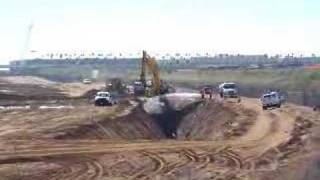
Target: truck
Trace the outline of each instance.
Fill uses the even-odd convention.
[[[275,107],[280,108],[282,103],[282,99],[279,93],[277,92],[271,92],[269,93],[263,94],[260,99],[262,105],[262,109],[265,110],[271,107]]]
[[[110,93],[105,91],[100,91],[99,93],[98,91],[94,98],[94,102],[95,106],[111,106],[117,103],[115,102],[117,101],[115,101]]]
[[[231,82],[226,82],[219,85],[219,93],[221,98],[225,97],[236,98],[238,97],[238,89],[235,83]]]
[[[236,98],[238,101],[239,103],[241,100],[239,94],[237,85],[235,83],[231,82],[225,82],[219,85],[219,91],[220,97],[225,99],[230,98]]]

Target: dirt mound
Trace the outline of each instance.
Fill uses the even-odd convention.
[[[97,89],[92,89],[86,92],[81,96],[82,98],[93,99],[93,98],[97,93],[97,92],[101,91]]]
[[[196,101],[188,105],[183,108],[178,110],[167,103],[162,108],[162,113],[153,114],[151,115],[144,111],[141,104],[136,107],[129,113],[123,116],[116,115],[122,110],[114,113],[114,117],[102,117],[104,118],[94,117],[88,120],[88,124],[81,125],[75,129],[67,130],[65,134],[55,138],[60,139],[81,138],[100,139],[109,138],[132,139],[169,139],[173,138],[179,140],[213,140],[230,139],[230,138],[243,135],[256,117],[256,114],[252,111],[245,109],[239,105],[230,104],[226,104],[216,101]]]
[[[252,125],[257,115],[254,111],[246,109],[242,106],[238,104],[226,103],[215,101],[205,101],[200,104],[195,108],[193,110],[189,109],[187,110],[188,114],[183,118],[181,123],[178,129],[177,134],[178,139],[201,140],[217,140],[228,139],[235,136],[240,136],[244,134],[247,130],[250,125]]]
[[[66,96],[71,97],[80,97],[84,96],[89,92],[91,92],[91,90],[99,89],[100,90],[104,88],[104,84],[102,83],[93,83],[89,84],[77,83],[66,83],[64,84],[60,84],[57,86],[56,87],[57,90],[65,94]]]
[[[57,139],[83,139],[81,138],[90,139],[158,139],[165,138],[164,134],[159,127],[152,117],[144,112],[141,107],[136,107],[129,113],[123,116],[119,115],[122,110],[118,110],[118,111],[114,113],[114,117],[98,117],[93,117],[90,119],[88,119],[88,124],[81,125],[75,129],[66,130],[65,134],[55,137]]]

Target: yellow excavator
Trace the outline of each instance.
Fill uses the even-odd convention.
[[[169,86],[163,82],[160,78],[160,71],[157,63],[155,59],[155,58],[149,56],[146,51],[143,51],[143,55],[141,61],[141,65],[140,82],[137,82],[136,86],[140,86],[140,89],[139,87],[135,88],[137,92],[136,94],[141,94],[142,90],[146,96],[154,96],[167,93],[169,92]],[[146,76],[146,69],[152,76],[152,81],[147,81]]]

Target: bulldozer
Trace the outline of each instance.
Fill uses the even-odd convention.
[[[168,93],[169,91],[169,87],[165,82],[160,79],[160,73],[158,65],[155,59],[155,58],[149,56],[146,51],[143,51],[143,55],[141,61],[141,65],[140,80],[134,83],[136,84],[134,90],[136,95],[137,94],[143,94],[150,97]],[[146,71],[147,69],[150,75],[151,73],[152,79],[153,80],[147,80],[146,77]]]

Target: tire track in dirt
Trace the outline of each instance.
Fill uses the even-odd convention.
[[[173,175],[175,171],[177,171],[191,162],[190,161],[188,158],[182,158],[182,156],[185,157],[181,151],[179,151],[179,161],[175,163],[173,163],[167,166],[168,167],[164,170],[163,174],[167,176],[171,176]],[[183,159],[185,160],[182,160]]]
[[[51,180],[70,179],[74,179],[79,176],[79,172],[82,171],[83,168],[85,168],[83,164],[83,163],[77,165],[76,166],[68,164],[63,165],[54,175],[51,175],[51,177],[46,177]]]
[[[148,151],[142,151],[141,153],[147,157],[152,160],[152,161],[155,166],[155,168],[147,175],[146,175],[142,178],[140,179],[146,179],[150,178],[150,179],[154,178],[154,176],[158,174],[165,168],[166,164],[166,160],[160,156],[156,153],[152,153]]]
[[[97,179],[117,177],[121,176],[125,179],[153,179],[158,175],[164,177],[178,178],[180,174],[175,172],[181,172],[189,168],[193,169],[200,172],[212,172],[217,174],[212,177],[214,179],[236,179],[242,177],[246,177],[247,173],[262,171],[270,171],[271,168],[276,167],[280,160],[279,155],[284,156],[290,156],[296,152],[295,144],[288,144],[296,117],[287,112],[280,110],[265,111],[257,110],[261,115],[252,129],[239,140],[233,141],[126,141],[122,141],[86,140],[73,141],[54,141],[55,145],[48,145],[48,143],[21,141],[22,145],[18,145],[17,151],[15,154],[8,152],[0,152],[0,159],[10,159],[12,160],[22,158],[38,158],[40,162],[42,158],[61,158],[73,156],[91,155],[97,158],[87,158],[67,164],[53,175],[51,175],[51,179]],[[136,173],[134,174],[129,170],[122,170],[116,175],[112,175],[113,168],[117,168],[117,163],[111,165],[103,164],[96,156],[104,154],[118,155],[116,154],[134,152],[141,155],[141,161],[150,159],[150,163],[138,165],[133,168]],[[167,154],[176,154],[180,152],[181,156],[174,163],[166,159]],[[135,161],[127,159],[120,162],[131,163]],[[264,127],[265,129],[258,136],[254,136]],[[256,103],[248,106],[254,106],[255,108],[259,107]],[[40,149],[36,144],[41,144]],[[125,155],[122,159],[126,159]],[[268,166],[274,164],[275,166]]]
[[[70,163],[65,163],[60,161],[63,159],[57,159],[57,164],[60,164],[61,168],[55,170],[55,173],[52,173],[46,177],[49,180],[71,179],[74,180],[91,180],[100,179],[103,177],[104,173],[104,169],[102,164],[97,160],[93,158],[88,157],[80,158],[83,160],[79,160],[75,157],[71,158],[68,158],[69,162]],[[77,160],[73,163],[72,160]]]
[[[104,169],[102,163],[101,165],[99,161],[90,161],[92,162],[88,162],[88,166],[90,167],[88,171],[89,173],[89,171],[93,171],[93,172],[92,176],[88,177],[88,179],[93,179],[93,180],[97,179],[101,179],[104,173]]]

